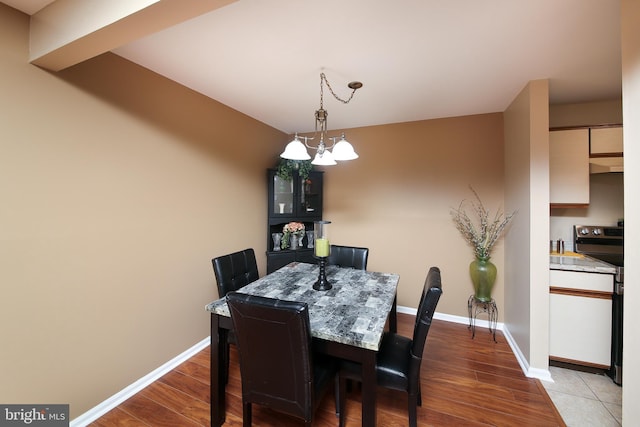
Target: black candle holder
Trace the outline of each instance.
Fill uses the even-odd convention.
[[[325,291],[332,289],[331,283],[327,280],[326,275],[326,269],[327,257],[316,257],[319,261],[318,260],[319,268],[319,275],[318,280],[314,283],[313,288],[314,290]]]

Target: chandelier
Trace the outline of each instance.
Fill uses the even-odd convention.
[[[336,99],[345,104],[349,103],[357,90],[364,85],[360,82],[355,81],[349,83],[348,86],[352,91],[349,97],[345,100],[338,97],[331,87],[324,73],[320,73],[320,107],[315,113],[315,131],[312,137],[299,136],[296,132],[293,140],[287,144],[284,151],[280,156],[283,158],[293,160],[309,160],[311,158],[307,151],[308,148],[316,151],[315,157],[311,163],[315,165],[337,165],[336,161],[341,161],[357,159],[359,157],[352,146],[345,138],[344,132],[339,136],[327,136],[327,119],[328,113],[323,107],[323,88],[325,83],[330,92]],[[319,141],[317,147],[309,144],[319,135]],[[329,146],[325,141],[329,142]]]

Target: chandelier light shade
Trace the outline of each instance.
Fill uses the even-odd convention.
[[[315,156],[312,162],[311,163],[315,165],[328,166],[332,165],[336,165],[337,163],[335,158],[331,152],[325,149],[325,150],[322,154],[318,151]]]
[[[308,160],[312,158],[307,151],[307,148],[317,151],[311,164],[325,166],[332,165],[336,165],[338,161],[345,161],[359,158],[352,145],[345,139],[345,135],[343,132],[340,137],[327,135],[327,119],[328,113],[323,107],[323,88],[325,83],[333,96],[338,100],[345,104],[349,103],[357,90],[363,86],[361,82],[351,82],[347,85],[352,91],[348,99],[344,100],[337,96],[331,87],[324,73],[320,73],[320,107],[315,113],[315,131],[312,137],[299,136],[296,132],[293,140],[287,144],[283,152],[280,157],[292,160]],[[318,136],[319,132],[319,141],[317,146],[309,144]],[[330,141],[330,145],[326,145],[325,140]]]
[[[297,135],[296,135],[294,139],[286,145],[284,152],[281,155],[282,158],[293,160],[310,160],[311,158],[307,151],[306,147],[301,141]]]
[[[344,161],[357,159],[359,156],[355,151],[353,147],[345,138],[345,134],[342,132],[341,138],[335,145],[332,151],[335,160]]]

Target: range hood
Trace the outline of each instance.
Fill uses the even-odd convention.
[[[622,156],[618,157],[605,157],[589,158],[589,166],[590,174],[609,173],[619,173],[623,172],[623,157]]]

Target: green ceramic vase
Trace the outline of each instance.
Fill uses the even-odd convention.
[[[474,296],[476,300],[483,302],[489,302],[492,298],[492,290],[495,283],[497,268],[488,258],[477,258],[470,263],[469,270],[474,289]]]

